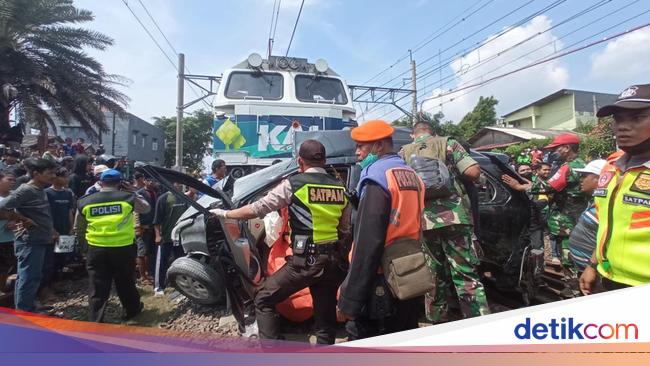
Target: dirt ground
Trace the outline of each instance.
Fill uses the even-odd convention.
[[[121,321],[122,308],[118,298],[113,290],[106,309],[104,322],[108,323],[160,328],[173,330],[217,333],[224,334],[236,334],[236,329],[227,324],[220,325],[219,321],[224,315],[220,311],[190,303],[186,298],[171,289],[167,289],[164,296],[158,297],[154,296],[153,287],[139,285],[138,289],[141,295],[141,300],[144,304],[144,309],[142,313],[125,323]],[[52,298],[45,303],[54,307],[53,315],[63,318],[85,321],[88,319],[88,281],[86,277],[63,280]]]
[[[172,289],[167,289],[163,297],[155,297],[151,286],[139,286],[138,287],[144,307],[144,311],[128,322],[121,322],[122,308],[114,290],[107,305],[105,316],[106,323],[159,328],[185,332],[210,334],[216,336],[238,337],[237,325],[232,317],[218,310],[193,304],[187,299]],[[63,318],[84,321],[88,320],[88,287],[87,278],[78,276],[61,282],[60,287],[46,304],[54,307],[53,315]],[[310,331],[312,325],[309,321],[301,324],[289,323],[285,324],[285,336],[287,340],[294,341],[315,343],[315,338]],[[337,343],[344,342],[346,337],[342,324],[337,331]],[[490,304],[493,312],[509,310],[509,308],[496,303]],[[422,319],[420,325],[422,327],[431,325]]]

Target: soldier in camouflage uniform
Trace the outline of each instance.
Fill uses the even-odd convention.
[[[473,241],[473,224],[469,199],[459,178],[461,173],[473,181],[480,179],[480,169],[477,163],[458,142],[451,138],[435,136],[429,123],[419,122],[413,128],[414,142],[403,147],[399,154],[410,164],[414,156],[434,158],[444,162],[452,175],[454,183],[451,196],[427,201],[425,205],[425,218],[426,228],[424,232],[425,245],[424,250],[430,254],[428,263],[436,279],[436,286],[430,293],[425,295],[425,309],[427,318],[434,323],[448,320],[450,303],[459,303],[462,314],[465,318],[488,314],[489,310],[484,289],[477,272],[479,260]]]
[[[569,257],[569,237],[582,211],[587,207],[588,199],[580,189],[580,174],[575,169],[584,168],[585,162],[578,155],[580,138],[576,135],[567,133],[556,136],[552,142],[544,149],[552,149],[559,157],[561,165],[555,174],[549,179],[533,186],[533,194],[547,194],[549,198],[548,230],[551,237],[553,264],[562,264],[568,271],[575,267]]]

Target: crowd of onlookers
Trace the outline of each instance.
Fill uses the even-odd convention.
[[[537,148],[522,150],[519,155],[510,157],[510,165],[524,181],[523,183],[507,175],[502,176],[503,181],[512,188],[527,192],[532,204],[529,230],[531,246],[540,249],[545,247],[545,240],[551,245],[546,247],[548,263],[561,267],[573,278],[587,266],[596,243],[597,220],[592,196],[594,191],[598,186],[598,177],[607,160],[596,159],[587,163],[578,156],[580,139],[575,135],[563,133],[542,151]]]
[[[16,309],[28,311],[49,312],[53,309],[46,305],[53,294],[62,288],[60,280],[74,268],[84,264],[84,251],[87,246],[83,229],[76,227],[77,199],[100,191],[102,187],[100,176],[108,170],[114,170],[122,174],[122,182],[146,200],[152,208],[148,214],[135,215],[138,279],[141,286],[155,286],[156,294],[161,294],[165,286],[165,271],[175,252],[171,239],[171,229],[186,206],[172,210],[173,206],[181,205],[170,198],[157,183],[146,176],[136,162],[135,169],[125,169],[125,160],[103,154],[101,147],[90,156],[81,139],[74,144],[68,138],[63,145],[50,144],[43,154],[23,150],[3,148],[0,164],[0,295],[13,292]],[[72,252],[58,252],[60,242],[72,238],[76,243]],[[190,189],[185,193],[193,199],[198,197],[197,192]]]

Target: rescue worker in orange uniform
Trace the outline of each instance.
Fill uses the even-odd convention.
[[[354,229],[354,244],[349,271],[342,285],[338,305],[339,316],[347,320],[346,329],[350,340],[417,328],[419,316],[423,301],[420,296],[410,300],[400,301],[393,297],[381,271],[380,265],[385,246],[400,237],[419,239],[421,234],[421,221],[424,204],[424,187],[422,182],[413,170],[394,152],[392,136],[394,130],[387,122],[380,120],[373,120],[353,129],[350,136],[357,143],[356,154],[362,169],[357,189],[359,201]]]

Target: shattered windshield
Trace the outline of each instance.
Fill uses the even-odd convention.
[[[253,173],[240,178],[235,181],[232,200],[236,202],[256,191],[270,182],[287,173],[297,169],[297,164],[295,159],[289,159],[287,160],[270,166]]]

